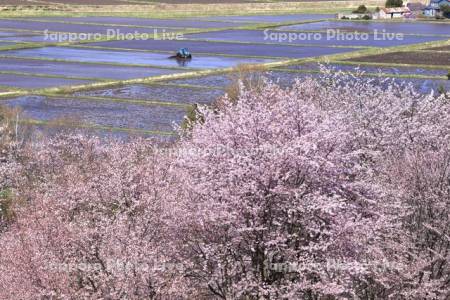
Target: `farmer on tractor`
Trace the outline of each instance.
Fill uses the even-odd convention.
[[[176,55],[170,57],[172,58],[186,60],[192,59],[192,55],[187,48],[180,48],[176,54]]]

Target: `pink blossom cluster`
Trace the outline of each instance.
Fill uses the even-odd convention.
[[[242,90],[238,102],[222,100],[220,111],[201,106],[197,113],[201,116],[188,133],[180,131],[180,140],[172,145],[161,145],[142,139],[124,142],[101,140],[83,135],[61,136],[29,145],[22,150],[20,164],[15,176],[21,179],[12,186],[14,201],[14,220],[0,235],[0,299],[448,299],[450,292],[450,102],[446,95],[420,95],[410,87],[387,82],[382,84],[344,74],[325,73],[322,79],[302,79],[286,90],[269,82],[259,89]]]

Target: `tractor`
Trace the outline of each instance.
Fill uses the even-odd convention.
[[[174,55],[169,58],[180,60],[188,60],[192,59],[192,55],[187,48],[182,48],[178,50],[178,52]]]

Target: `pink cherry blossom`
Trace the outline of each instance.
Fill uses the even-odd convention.
[[[321,299],[447,299],[450,295],[450,102],[447,95],[420,95],[410,87],[379,79],[362,79],[357,76],[325,70],[321,79],[300,79],[288,90],[269,82],[259,89],[242,89],[237,103],[222,99],[220,112],[201,105],[198,112],[203,117],[186,132],[180,131],[180,140],[172,145],[162,145],[150,140],[114,141],[79,135],[64,135],[31,143],[20,150],[20,159],[11,159],[13,173],[1,167],[2,188],[9,188],[14,196],[14,219],[0,234],[0,299]]]

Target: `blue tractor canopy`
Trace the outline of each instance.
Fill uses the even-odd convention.
[[[192,57],[192,55],[187,48],[182,48],[180,49],[179,49],[176,55],[176,58],[187,59],[191,59]]]

